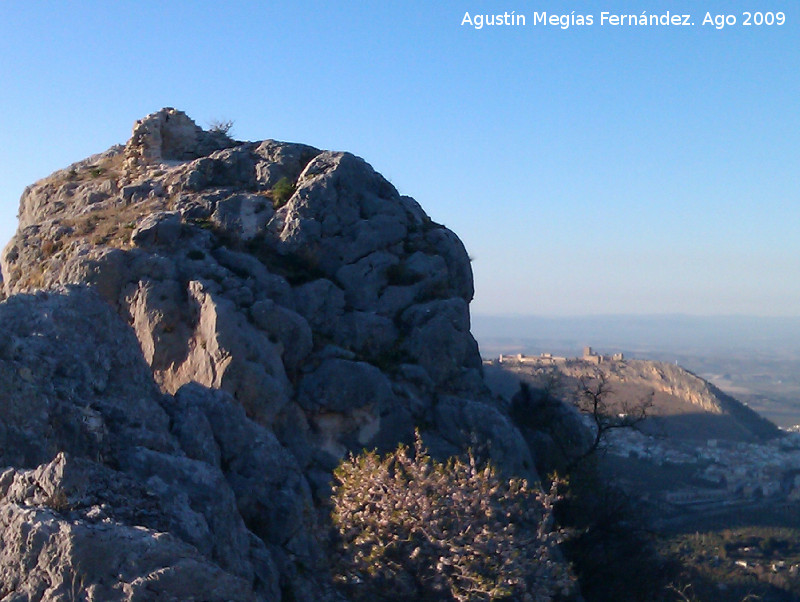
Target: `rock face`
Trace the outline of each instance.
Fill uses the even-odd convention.
[[[0,396],[3,420],[0,435],[0,463],[8,467],[0,476],[0,561],[3,592],[15,591],[17,600],[69,600],[85,589],[93,600],[149,599],[154,591],[165,599],[239,600],[268,599],[279,594],[277,559],[269,543],[254,536],[245,523],[248,489],[259,486],[268,495],[291,496],[299,508],[312,502],[297,465],[269,431],[247,419],[226,394],[189,384],[174,397],[159,392],[131,329],[90,289],[74,287],[31,295],[15,295],[0,306],[0,321],[5,335],[0,353]],[[232,446],[242,446],[237,428],[246,432],[252,469],[264,474],[249,476],[223,463]]]
[[[433,454],[457,454],[478,440],[502,470],[535,478],[529,447],[484,386],[477,346],[470,333],[468,304],[474,294],[470,264],[462,243],[357,156],[274,141],[236,142],[219,132],[204,132],[180,111],[165,109],[138,121],[128,143],[70,166],[27,188],[20,202],[19,229],[3,252],[0,357],[0,465],[10,466],[0,477],[0,590],[18,600],[70,600],[77,588],[91,600],[333,600],[319,543],[332,468],[348,452],[366,448],[391,449],[420,429]]]

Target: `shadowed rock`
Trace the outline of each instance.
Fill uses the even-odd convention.
[[[0,459],[11,468],[0,477],[0,540],[4,556],[0,588],[14,587],[30,599],[67,600],[77,586],[93,600],[174,599],[233,600],[334,599],[319,538],[328,517],[323,509],[334,465],[347,453],[373,447],[386,450],[411,440],[416,427],[439,456],[477,446],[504,471],[537,478],[528,446],[483,383],[478,347],[470,333],[468,304],[474,292],[467,252],[455,234],[430,220],[421,208],[355,155],[276,141],[238,142],[219,132],[205,132],[182,112],[165,108],[137,122],[128,143],[77,163],[27,188],[21,197],[19,229],[0,256],[4,302],[0,304]],[[34,552],[46,560],[41,571],[24,559]],[[22,540],[28,532],[36,534],[36,551]],[[48,564],[59,567],[48,582]]]

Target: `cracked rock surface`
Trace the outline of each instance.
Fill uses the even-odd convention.
[[[4,301],[0,305],[0,465],[7,466],[0,479],[0,600],[71,600],[78,590],[89,600],[335,600],[320,543],[331,472],[345,454],[370,447],[386,451],[411,440],[417,427],[434,455],[461,453],[478,438],[489,456],[505,471],[535,479],[530,449],[483,382],[480,355],[470,331],[469,304],[474,292],[470,262],[461,241],[357,156],[278,141],[238,142],[219,132],[205,132],[179,110],[165,108],[138,121],[128,143],[76,163],[28,187],[20,200],[19,228],[0,257]]]

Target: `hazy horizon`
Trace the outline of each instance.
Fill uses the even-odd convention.
[[[734,355],[744,352],[792,357],[800,352],[800,317],[740,316],[698,316],[671,314],[653,315],[557,316],[490,316],[474,312],[472,316],[472,332],[483,349],[490,341],[493,348],[502,348],[502,340],[515,341],[516,346],[524,345],[544,351],[559,351],[567,347],[579,350],[585,345],[604,347],[606,351],[632,351],[666,353],[700,353]]]
[[[644,313],[625,313],[621,312],[615,313],[611,312],[605,313],[583,313],[565,314],[553,313],[549,314],[543,313],[495,313],[480,311],[472,314],[488,318],[511,319],[529,318],[554,319],[635,318],[665,318],[674,317],[697,318],[729,318],[733,319],[740,318],[765,319],[763,320],[777,319],[800,320],[800,314],[773,315],[752,313],[735,313],[723,314],[680,312]]]

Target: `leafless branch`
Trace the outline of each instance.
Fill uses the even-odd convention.
[[[627,400],[623,401],[615,408],[609,403],[614,391],[604,371],[598,370],[588,375],[580,377],[575,404],[578,410],[590,417],[594,426],[594,437],[589,447],[571,461],[566,468],[568,473],[599,450],[609,432],[616,429],[635,428],[640,423],[645,420],[653,403],[653,398],[652,394],[633,402]]]

